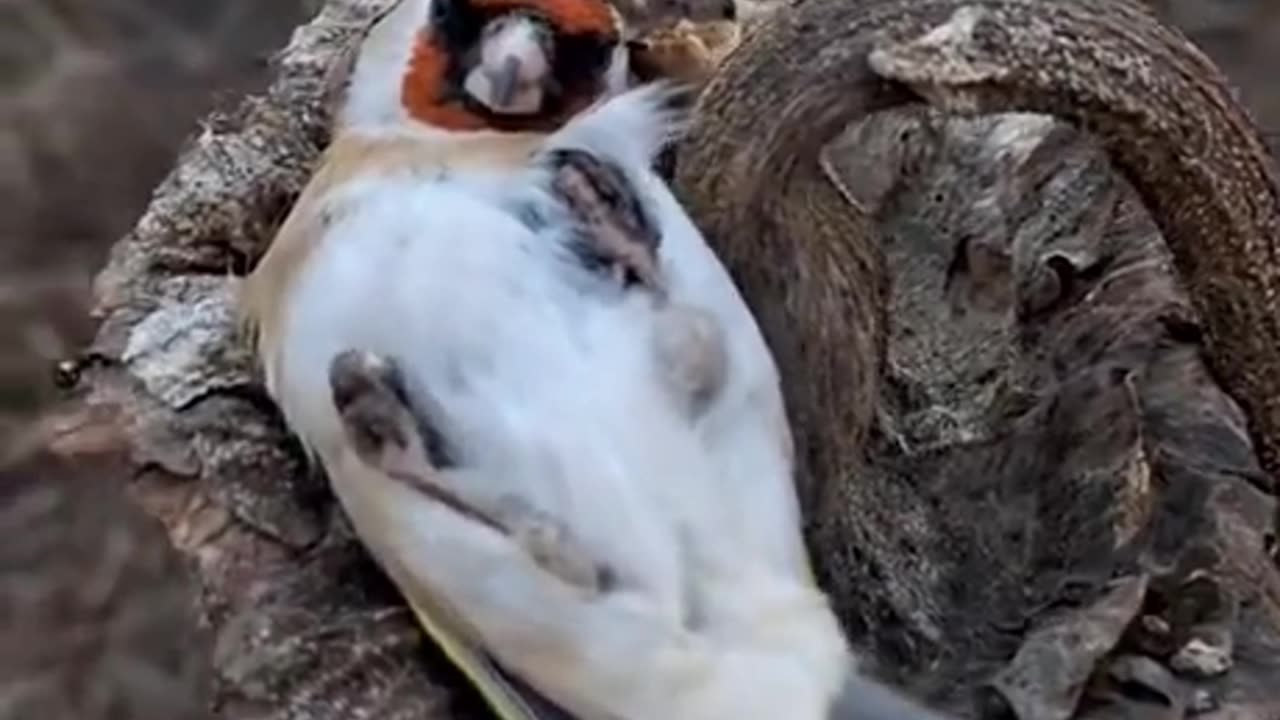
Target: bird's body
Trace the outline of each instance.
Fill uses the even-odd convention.
[[[291,426],[329,469],[336,492],[358,530],[398,583],[424,582],[456,561],[453,601],[476,613],[489,601],[536,608],[531,621],[590,626],[577,603],[538,602],[518,581],[475,565],[474,554],[459,550],[449,514],[414,497],[414,490],[361,470],[348,448],[328,389],[330,361],[344,349],[359,348],[397,360],[412,398],[432,404],[449,460],[470,490],[500,495],[513,490],[547,515],[568,519],[577,539],[635,590],[635,611],[646,616],[625,650],[653,650],[655,663],[677,660],[662,655],[683,647],[689,663],[744,642],[742,627],[777,629],[781,643],[777,657],[753,658],[745,647],[743,664],[794,660],[797,683],[822,677],[804,666],[845,656],[826,603],[808,578],[790,477],[790,442],[774,366],[753,321],[732,282],[670,194],[646,166],[667,130],[656,92],[642,92],[617,99],[538,142],[529,136],[527,150],[583,146],[626,167],[661,227],[660,265],[671,300],[708,311],[725,331],[729,362],[725,386],[704,413],[693,419],[669,392],[658,347],[672,320],[644,290],[624,289],[582,263],[574,248],[573,222],[550,194],[544,168],[510,165],[506,151],[450,157],[457,148],[424,146],[390,153],[397,170],[375,163],[308,197],[312,227],[300,230],[308,257],[285,283],[263,352],[269,386]],[[795,652],[785,616],[815,624],[814,659]],[[676,700],[658,688],[627,717],[698,717],[660,714]],[[351,138],[338,143],[360,143],[358,164],[379,157],[376,140]],[[550,658],[541,664],[550,674],[571,673],[574,665]],[[789,710],[802,694],[779,692]],[[685,631],[691,612],[700,625],[696,636]],[[639,693],[639,678],[628,674],[625,684]],[[672,633],[666,639],[648,634],[658,627]],[[353,149],[336,145],[331,159]],[[834,689],[844,677],[836,662]]]
[[[491,659],[578,718],[717,720],[724,718],[824,719],[847,680],[851,657],[827,599],[810,578],[792,479],[792,446],[775,366],[752,315],[724,269],[653,168],[653,161],[678,122],[658,85],[624,92],[608,81],[586,109],[548,128],[526,117],[519,128],[475,128],[470,120],[433,127],[422,119],[443,117],[407,101],[402,78],[425,39],[403,20],[428,13],[427,0],[406,0],[373,34],[357,66],[342,124],[324,160],[244,289],[244,309],[255,327],[268,388],[291,428],[318,459],[359,536],[407,598],[424,626],[469,675],[505,720],[548,717],[494,668]],[[406,404],[435,445],[429,457],[407,469],[517,531],[462,514],[357,449],[332,391],[334,359],[353,349],[394,362]],[[575,152],[619,173],[618,188],[639,206],[642,230],[655,238],[649,282],[631,282],[600,269],[601,259],[625,266],[627,239],[610,244],[584,230],[583,208],[567,200],[555,158]],[[416,97],[441,95],[428,85]]]

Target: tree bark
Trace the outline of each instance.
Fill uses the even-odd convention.
[[[868,208],[881,229],[890,289],[887,362],[863,472],[820,497],[806,497],[811,548],[851,638],[879,672],[960,716],[979,717],[1002,705],[1023,718],[1182,717],[1216,707],[1217,717],[1276,718],[1280,709],[1280,579],[1275,560],[1275,499],[1258,466],[1239,408],[1217,387],[1200,357],[1195,320],[1154,225],[1088,138],[1045,117],[1014,114],[964,121],[917,109],[873,117],[850,130],[825,153],[848,199]],[[209,631],[212,680],[207,704],[225,718],[460,718],[484,716],[457,673],[426,643],[396,594],[355,540],[325,483],[287,434],[236,331],[231,303],[237,284],[263,251],[326,141],[335,67],[388,0],[330,0],[280,56],[278,77],[266,93],[207,119],[132,232],[117,244],[97,283],[99,334],[77,369],[88,407],[122,431],[128,466],[114,473],[141,507],[161,522],[190,572],[201,625]]]

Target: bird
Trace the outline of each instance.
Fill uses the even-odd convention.
[[[728,273],[653,166],[683,125],[679,87],[659,82],[630,87],[627,50],[617,15],[603,0],[403,0],[374,26],[358,52],[333,139],[270,246],[241,286],[240,305],[267,387],[288,426],[323,470],[357,536],[400,591],[425,631],[465,674],[501,720],[600,719],[827,718],[836,708],[876,708],[828,599],[815,582],[801,533],[800,508],[792,482],[794,451],[777,369],[752,313]],[[917,717],[894,712],[866,718]]]

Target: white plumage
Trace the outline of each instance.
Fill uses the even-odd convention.
[[[728,275],[651,165],[655,155],[677,126],[660,87],[641,88],[610,98],[547,137],[502,138],[498,133],[451,133],[420,127],[378,103],[377,64],[405,62],[389,43],[410,37],[384,21],[357,69],[344,126],[320,171],[246,289],[246,310],[260,328],[259,347],[269,387],[292,429],[317,456],[360,536],[427,625],[462,665],[478,661],[472,642],[580,719],[719,720],[726,718],[824,718],[846,679],[850,658],[832,611],[810,577],[792,479],[791,442],[774,362],[747,307]],[[563,523],[592,558],[614,570],[616,582],[602,594],[587,593],[542,570],[510,538],[464,517],[360,462],[345,436],[332,399],[328,373],[333,357],[352,348],[391,358],[403,374],[411,401],[445,439],[451,465],[439,475],[456,492],[491,506],[514,496]],[[549,191],[549,170],[524,156],[558,148],[581,148],[622,168],[662,232],[658,256],[666,302],[643,287],[629,289],[585,266],[573,249],[573,219]],[[707,407],[693,414],[671,375],[691,318],[716,327],[725,362],[722,383]],[[472,667],[469,671],[505,718],[533,717],[516,694]]]
[[[513,667],[535,666],[545,692],[568,705],[608,701],[628,709],[627,718],[768,717],[769,703],[743,690],[758,687],[792,718],[821,717],[796,712],[807,694],[822,711],[843,678],[844,647],[828,608],[809,580],[790,468],[790,449],[776,370],[753,319],[728,276],[660,179],[646,169],[669,125],[652,87],[617,97],[549,138],[547,147],[581,147],[624,166],[661,226],[660,265],[672,306],[691,305],[709,311],[725,333],[728,364],[725,384],[705,414],[692,420],[668,394],[654,347],[663,311],[645,289],[625,290],[584,266],[569,248],[571,220],[548,196],[543,172],[466,170],[366,177],[334,188],[318,202],[335,214],[288,293],[269,384],[291,427],[318,453],[358,531],[398,582],[440,594],[474,626],[493,653]],[[460,482],[471,492],[515,493],[568,525],[597,558],[618,571],[623,595],[607,604],[585,600],[534,571],[513,573],[513,547],[497,534],[468,523],[392,479],[334,470],[352,462],[328,389],[328,363],[349,347],[389,356],[400,366],[413,396],[430,392]],[[702,713],[668,714],[679,698],[669,675],[683,664],[748,673]],[[546,648],[542,625],[559,625],[570,638],[590,637],[593,647]],[[584,667],[601,677],[617,667],[616,687],[579,687]],[[688,692],[713,692],[715,681],[699,683],[694,672]],[[566,657],[588,649],[595,657]],[[744,704],[730,716],[728,702]]]

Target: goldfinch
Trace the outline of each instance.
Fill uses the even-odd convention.
[[[792,446],[774,362],[752,316],[729,276],[653,168],[655,157],[680,126],[670,90],[658,84],[626,90],[627,58],[616,15],[602,0],[405,0],[374,27],[359,52],[334,141],[270,247],[243,287],[242,308],[255,333],[267,387],[289,425],[319,461],[357,534],[405,597],[426,631],[467,674],[502,720],[541,718],[681,720],[929,717],[897,700],[884,712],[886,691],[859,679],[835,616],[810,574],[792,479]]]

